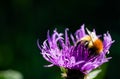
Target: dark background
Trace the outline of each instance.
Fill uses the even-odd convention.
[[[120,34],[120,3],[116,0],[85,0],[7,0],[1,0],[0,3],[0,71],[8,70],[9,69],[16,70],[20,72],[21,72],[24,77],[24,79],[57,79],[60,77],[60,73],[59,68],[55,67],[49,68],[45,68],[42,66],[50,63],[46,62],[40,54],[40,51],[37,46],[36,42],[39,37],[41,45],[42,43],[46,38],[46,33],[48,29],[52,32],[53,28],[57,28],[59,32],[64,32],[65,27],[66,28],[70,28],[70,32],[74,33],[82,24],[85,24],[87,28],[91,29],[95,28],[97,32],[97,34],[102,34],[107,32],[105,31],[109,31],[112,37],[115,41],[110,50],[110,55],[108,56],[112,56],[112,60],[103,67],[102,77],[101,75],[100,79],[119,79],[120,63],[120,50],[119,52],[120,46]]]

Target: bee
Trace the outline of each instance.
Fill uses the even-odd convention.
[[[100,54],[103,50],[103,43],[102,42],[97,36],[94,32],[90,32],[86,27],[86,31],[88,32],[88,35],[87,35],[82,38],[81,38],[79,42],[85,45],[85,47],[87,47],[90,51],[95,53],[96,54]]]

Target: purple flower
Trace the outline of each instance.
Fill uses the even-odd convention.
[[[69,69],[80,70],[82,73],[87,74],[94,69],[98,67],[109,60],[111,57],[106,58],[106,54],[108,54],[109,50],[109,49],[114,41],[112,41],[112,39],[109,33],[108,32],[104,34],[102,43],[103,47],[101,51],[99,51],[99,54],[92,50],[89,49],[94,46],[93,42],[101,37],[101,36],[96,35],[96,33],[94,29],[93,32],[91,32],[87,29],[86,28],[87,33],[85,32],[84,25],[82,25],[81,28],[76,31],[74,35],[70,34],[69,36],[68,33],[68,29],[69,28],[65,29],[65,35],[62,33],[58,33],[56,29],[55,29],[53,34],[52,35],[51,37],[49,34],[49,30],[47,33],[47,39],[44,41],[42,46],[39,45],[39,41],[37,41],[38,47],[40,48],[42,56],[49,62],[53,64],[47,65],[47,67],[55,66],[54,65],[61,67],[63,67]],[[83,40],[88,37],[91,39],[91,43],[90,41]],[[96,48],[95,50],[97,50]]]

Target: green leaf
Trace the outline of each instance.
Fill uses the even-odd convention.
[[[99,70],[95,70],[90,73],[87,75],[87,79],[93,79],[101,72],[100,68]]]
[[[17,71],[13,70],[8,70],[4,71],[0,71],[0,79],[23,79],[23,77],[21,73]]]

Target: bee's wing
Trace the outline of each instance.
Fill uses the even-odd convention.
[[[86,30],[91,39],[92,43],[93,42],[97,39],[98,39],[98,38],[95,32],[92,32],[86,28]]]

